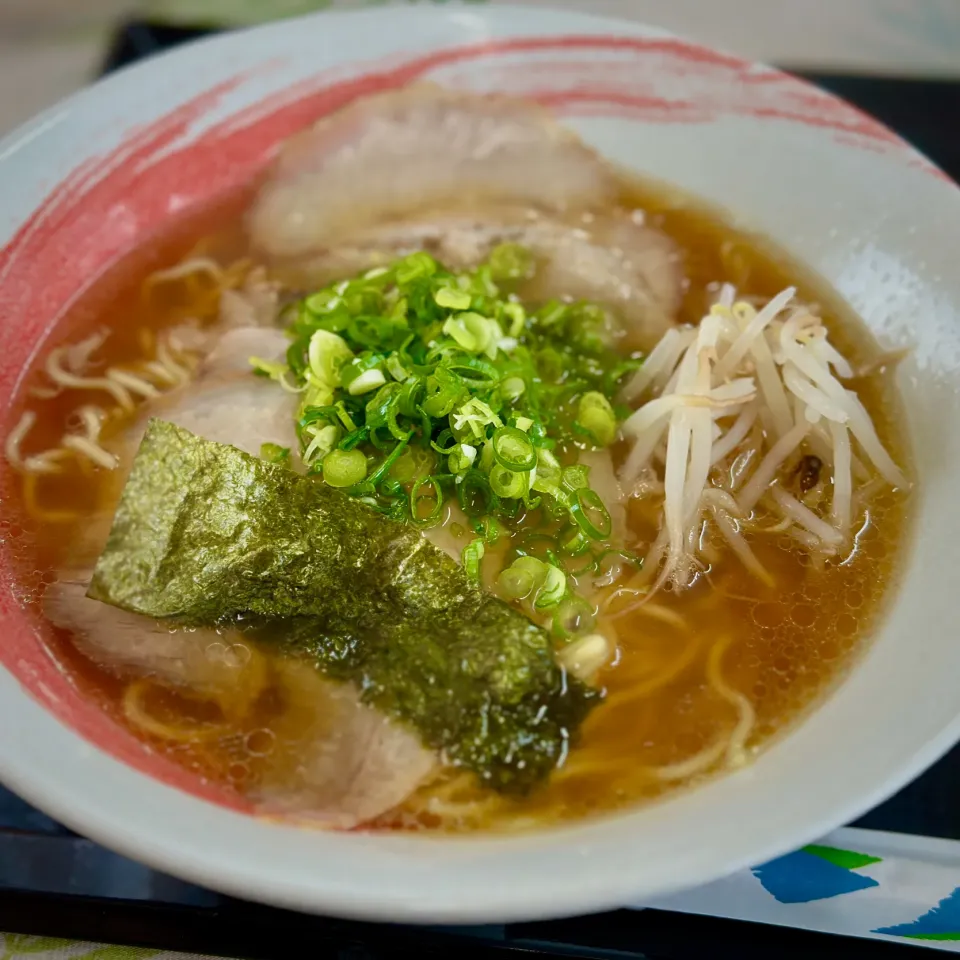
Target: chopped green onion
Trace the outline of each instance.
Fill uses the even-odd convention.
[[[538,469],[542,474],[548,471],[556,471],[559,476],[560,469],[560,462],[552,452],[548,449],[542,447],[537,449],[538,463]]]
[[[432,276],[438,271],[438,265],[435,259],[425,252],[418,252],[408,256],[397,265],[395,275],[397,282],[402,285],[407,285],[418,279]]]
[[[577,421],[595,442],[598,446],[603,447],[609,446],[616,439],[616,416],[610,403],[604,395],[597,391],[589,391],[580,398]]]
[[[400,438],[395,438],[388,427],[385,434],[383,425],[376,425],[378,426],[364,428],[367,432],[366,440],[376,449],[380,451],[385,451],[393,449],[393,441],[396,439],[403,439],[405,435],[402,434]]]
[[[309,373],[304,373],[306,384],[299,410],[299,419],[303,418],[309,408],[324,408],[332,405],[335,393],[335,388],[319,383],[312,378]]]
[[[486,402],[473,398],[463,405],[451,418],[453,429],[457,431],[463,431],[467,426],[478,440],[484,436],[486,427],[490,426],[501,427],[503,423]]]
[[[522,305],[518,303],[509,302],[503,305],[503,313],[511,322],[507,332],[510,337],[517,338],[521,336],[524,330],[526,323],[526,312]]]
[[[343,363],[353,359],[354,354],[344,339],[335,333],[322,329],[314,332],[310,339],[308,349],[308,362],[310,375],[320,384],[333,388],[340,384],[339,370]]]
[[[336,414],[343,425],[347,430],[352,432],[358,429],[356,424],[346,409],[345,403],[341,400],[335,404]]]
[[[629,412],[610,406],[618,380],[641,361],[618,354],[609,343],[610,318],[606,309],[592,304],[552,301],[529,313],[514,293],[500,290],[500,283],[519,281],[532,275],[536,258],[516,244],[501,244],[475,269],[454,273],[422,251],[314,292],[282,311],[291,339],[285,362],[255,361],[256,372],[300,393],[296,429],[306,468],[346,484],[348,492],[383,513],[425,524],[439,522],[446,500],[456,496],[484,544],[504,535],[495,518],[547,531],[545,558],[558,574],[543,568],[541,587],[551,581],[540,602],[549,604],[561,585],[560,557],[583,556],[583,563],[596,566],[592,551],[610,525],[609,515],[590,487],[584,467],[563,467],[553,451],[562,451],[564,459],[587,438],[600,445],[615,441],[617,422]]]
[[[493,543],[503,535],[503,530],[494,517],[488,516],[475,521],[473,525],[474,530],[486,543]]]
[[[283,385],[285,382],[285,378],[289,371],[287,364],[260,358],[252,355],[248,360],[255,374],[269,378]]]
[[[423,377],[416,376],[412,374],[402,385],[398,401],[398,409],[401,414],[408,417],[413,417],[417,415],[426,390],[425,381]]]
[[[526,512],[531,513],[539,508],[542,502],[542,498],[537,496],[532,496],[529,491],[523,498],[523,505]],[[531,483],[531,491],[533,486]]]
[[[338,413],[337,406],[332,403],[321,407],[314,406],[308,407],[302,411],[298,420],[298,426],[302,429],[308,426],[312,426],[324,423],[336,424],[338,421]]]
[[[431,441],[430,446],[441,455],[448,455],[454,452],[458,446],[458,442],[449,428],[444,428],[435,440]],[[450,441],[450,446],[445,445]]]
[[[512,403],[517,401],[522,396],[526,389],[526,382],[520,377],[510,377],[501,382],[500,389],[501,394],[507,402]]]
[[[381,355],[367,349],[341,366],[339,374],[340,385],[349,388],[353,381],[364,373],[372,369],[379,369],[382,360]]]
[[[495,321],[474,312],[466,312],[447,319],[442,328],[443,332],[454,339],[461,348],[470,353],[482,353],[488,350],[492,344],[496,347],[496,342],[502,335],[499,326]]]
[[[545,504],[547,513],[554,520],[563,520],[571,508],[571,498],[559,485],[556,481],[537,476],[532,486],[533,490],[550,498]]]
[[[429,475],[435,465],[435,460],[429,452],[419,447],[410,448],[409,444],[392,466],[390,472],[390,478],[402,484],[407,483],[419,477]]]
[[[592,540],[603,540],[609,537],[612,529],[612,522],[609,512],[598,494],[590,488],[579,488],[576,492],[570,508],[570,513],[584,534]]]
[[[338,446],[339,449],[349,451],[354,449],[362,443],[366,442],[370,437],[370,429],[364,426],[348,434],[339,441]]]
[[[596,609],[582,597],[577,594],[568,594],[558,606],[553,618],[552,628],[555,636],[564,639],[568,639],[572,637],[594,629],[596,621]]]
[[[489,471],[489,479],[490,487],[497,496],[504,498],[517,499],[522,497],[529,491],[529,473],[521,471],[515,471],[497,464]]]
[[[374,486],[380,482],[391,470],[395,463],[404,452],[412,435],[412,431],[401,438],[376,469],[369,477],[368,482]]]
[[[472,467],[477,457],[477,448],[467,443],[457,444],[448,457],[448,466],[451,473],[459,474],[464,472]]]
[[[467,389],[461,378],[455,372],[440,366],[427,380],[427,389],[428,395],[421,405],[421,409],[429,416],[438,419],[448,415],[467,394]]]
[[[375,349],[386,343],[392,347],[396,345],[397,338],[404,333],[403,328],[399,329],[392,316],[363,316],[353,317],[349,322],[345,331],[352,342],[364,348]]]
[[[404,365],[399,353],[392,353],[385,362],[385,366],[388,372],[394,380],[401,382],[406,380],[411,374]]]
[[[529,471],[537,465],[537,453],[529,436],[521,430],[515,427],[500,427],[494,432],[491,442],[495,458],[501,466],[510,471]]]
[[[497,582],[502,593],[510,599],[521,600],[531,598],[535,609],[540,610],[547,609],[560,603],[566,593],[566,576],[562,570],[555,566],[532,556],[521,556],[501,572]]]
[[[500,381],[500,372],[495,365],[478,357],[464,354],[451,361],[449,367],[449,371],[458,376],[468,385],[470,389],[475,391],[494,387]]]
[[[560,488],[562,469],[556,457],[548,450],[542,447],[537,449],[537,468],[536,477],[532,485],[533,489],[559,499],[565,499],[565,494]]]
[[[491,277],[494,281],[524,279],[532,275],[534,265],[532,256],[528,250],[523,247],[513,243],[502,243],[493,249],[490,254],[488,263]]]
[[[457,481],[457,494],[462,511],[470,517],[479,517],[495,512],[499,507],[499,498],[493,489],[488,477],[476,468],[471,468],[459,477]]]
[[[546,575],[544,563],[536,558],[527,556],[523,556],[516,560],[499,574],[497,581],[500,590],[508,599],[517,600],[523,600],[532,595],[544,581]]]
[[[496,360],[499,350],[506,352],[512,351],[516,346],[516,341],[508,338],[504,338],[502,329],[499,323],[495,320],[491,320],[491,336],[484,352],[491,360]]]
[[[597,304],[581,302],[573,306],[568,324],[568,336],[577,349],[587,354],[595,355],[609,348],[611,341],[611,331],[614,327],[608,309]]]
[[[395,461],[391,467],[390,474],[391,478],[402,484],[412,480],[417,473],[415,456],[408,446]]]
[[[311,313],[317,315],[327,314],[331,312],[342,304],[342,295],[334,290],[323,290],[306,298],[304,302],[305,308]]]
[[[363,481],[367,474],[367,467],[366,458],[360,450],[345,450],[335,449],[325,456],[322,463],[324,481],[329,485],[335,487],[350,487]]]
[[[304,463],[311,466],[317,459],[322,459],[337,446],[340,438],[340,429],[334,425],[328,425],[317,428],[312,425],[303,431],[312,437],[305,450],[303,456]]]
[[[441,307],[460,311],[469,310],[472,300],[470,293],[449,287],[442,287],[434,293],[434,301]]]
[[[413,522],[422,526],[429,526],[437,522],[441,515],[443,507],[443,495],[439,480],[434,476],[428,476],[417,481],[412,488],[410,496],[410,511]],[[433,505],[425,515],[421,510],[421,502],[429,503],[432,498]],[[426,496],[420,496],[421,490],[426,487],[430,488]]]
[[[535,598],[534,605],[536,609],[542,610],[558,605],[566,593],[566,576],[562,570],[555,566],[548,564],[544,564],[545,570],[545,578]]]
[[[381,386],[386,382],[384,374],[381,370],[375,368],[365,371],[351,381],[347,389],[350,394],[354,396],[365,394]]]
[[[580,556],[590,550],[590,542],[580,529],[576,528],[574,532],[560,545],[563,552],[574,557]],[[593,565],[592,559],[589,565]]]
[[[495,464],[492,446],[488,443],[484,443],[480,450],[479,469],[487,475]]]
[[[600,552],[595,559],[595,569],[602,574],[607,574],[616,564],[618,558],[623,564],[633,566],[637,571],[643,568],[644,558],[631,551],[613,548],[608,548]]]
[[[628,374],[633,373],[642,367],[643,363],[642,359],[629,359],[619,364],[607,372],[604,376],[604,393],[608,396],[614,396],[619,392],[620,384]]]
[[[283,447],[275,443],[267,442],[261,445],[260,452],[260,458],[268,462],[279,464],[289,462],[291,454],[290,447]]]
[[[542,551],[546,558],[550,552],[550,546],[555,543],[555,537],[545,533],[532,530],[522,533],[515,548],[519,556],[533,556],[539,558],[538,554]]]
[[[553,300],[544,305],[536,314],[536,323],[537,327],[544,330],[557,329],[562,329],[570,313],[570,305],[561,301]]]
[[[366,425],[373,429],[387,424],[389,414],[399,400],[399,393],[402,388],[396,382],[385,382],[377,392],[366,402],[365,411]]]
[[[561,482],[568,490],[572,492],[589,486],[589,468],[581,464],[576,464],[562,468],[561,473]]]
[[[485,547],[483,539],[476,538],[462,550],[462,563],[469,578],[476,584],[480,585],[480,564],[485,552]]]

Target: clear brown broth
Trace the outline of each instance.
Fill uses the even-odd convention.
[[[544,786],[519,802],[493,798],[466,778],[450,774],[375,824],[384,828],[515,828],[576,818],[657,798],[687,786],[687,781],[664,783],[651,771],[693,756],[731,727],[731,705],[715,694],[705,677],[708,652],[716,641],[730,639],[723,660],[724,679],[751,700],[758,718],[748,745],[758,750],[818,701],[844,674],[874,630],[906,554],[907,496],[885,489],[871,499],[851,556],[818,570],[794,544],[769,537],[750,541],[759,558],[776,579],[774,590],[760,585],[730,556],[688,590],[660,595],[657,605],[684,617],[685,630],[638,610],[615,621],[620,643],[619,659],[599,677],[608,699],[591,714],[565,766]],[[829,288],[765,241],[732,229],[724,216],[663,187],[630,183],[619,202],[628,209],[643,209],[650,221],[671,235],[684,253],[687,283],[680,319],[695,324],[706,310],[709,285],[727,280],[747,295],[770,297],[788,285],[797,285],[803,300],[819,302],[833,341],[855,366],[872,360],[878,351],[858,320]],[[41,357],[58,342],[71,342],[101,326],[112,332],[101,353],[105,364],[129,362],[143,356],[145,338],[197,311],[197,297],[185,304],[144,299],[142,282],[152,271],[176,263],[202,239],[203,250],[226,262],[246,254],[241,216],[249,196],[242,195],[172,225],[169,231],[141,245],[91,286],[62,319]],[[281,721],[277,690],[262,696],[245,722],[226,737],[174,744],[132,726],[133,732],[186,767],[245,793],[294,762],[303,732]],[[79,477],[43,480],[41,502],[79,514],[75,523],[49,523],[24,516],[17,554],[24,596],[35,599],[67,560],[88,516],[117,495],[105,473],[93,470]],[[78,685],[120,724],[129,724],[121,705],[127,683],[83,657],[63,631],[50,630],[48,644]],[[853,384],[874,420],[881,439],[899,463],[909,467],[891,372],[882,370]],[[152,714],[171,723],[216,723],[216,708],[155,687],[147,697]],[[30,448],[56,444],[78,399],[71,393],[44,402],[27,401],[40,414]],[[631,528],[642,544],[656,535],[655,520],[647,501],[630,501]],[[686,656],[690,663],[673,681],[644,696],[644,685]],[[264,728],[276,735],[272,759],[264,760],[250,745]],[[199,311],[215,314],[214,298]]]

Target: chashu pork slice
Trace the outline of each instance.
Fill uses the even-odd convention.
[[[597,155],[535,104],[507,97],[446,91],[426,84],[364,98],[288,140],[252,208],[249,227],[255,246],[270,258],[296,258],[331,246],[350,231],[427,208],[475,202],[529,206],[556,213],[604,205],[616,198],[616,179]]]
[[[427,778],[438,762],[413,733],[362,702],[356,687],[327,682],[310,666],[268,660],[242,635],[205,630],[169,632],[169,626],[101,603],[86,596],[91,570],[110,533],[112,510],[90,524],[83,546],[71,560],[75,566],[47,589],[42,604],[52,624],[71,631],[79,648],[91,659],[121,676],[155,678],[161,683],[214,699],[228,713],[249,707],[269,681],[271,670],[285,704],[275,723],[283,731],[301,731],[299,741],[280,744],[261,788],[267,808],[307,818],[321,826],[347,830],[397,806]],[[248,359],[252,353],[270,360],[281,357],[287,340],[278,330],[244,328],[228,332],[215,345],[193,383],[146,406],[142,420],[114,443],[113,450],[121,459],[116,494],[118,498],[149,416],[164,417],[206,438],[233,445],[256,455],[263,441],[296,447],[294,425],[297,397],[250,373]]]

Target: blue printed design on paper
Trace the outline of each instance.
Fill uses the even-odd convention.
[[[753,873],[768,892],[781,903],[800,903],[830,898],[880,885],[873,878],[861,875],[815,854],[800,850],[753,868]]]
[[[960,888],[957,888],[936,906],[913,922],[872,930],[873,933],[923,940],[960,941]]]

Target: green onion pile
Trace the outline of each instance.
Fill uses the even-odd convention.
[[[424,251],[315,292],[287,309],[291,340],[286,365],[253,359],[255,371],[302,395],[296,426],[307,471],[391,517],[426,528],[444,521],[449,500],[457,503],[476,534],[461,554],[466,571],[478,582],[485,546],[509,534],[516,561],[500,574],[499,588],[518,603],[530,598],[537,611],[570,602],[565,573],[599,566],[611,551],[611,514],[590,484],[588,468],[577,463],[579,451],[613,444],[619,420],[628,414],[613,402],[620,381],[640,365],[639,357],[625,358],[613,348],[610,315],[597,304],[551,301],[528,313],[515,292],[536,270],[531,253],[513,244],[502,244],[476,270],[454,274]],[[263,451],[270,460],[283,460],[283,450]]]

